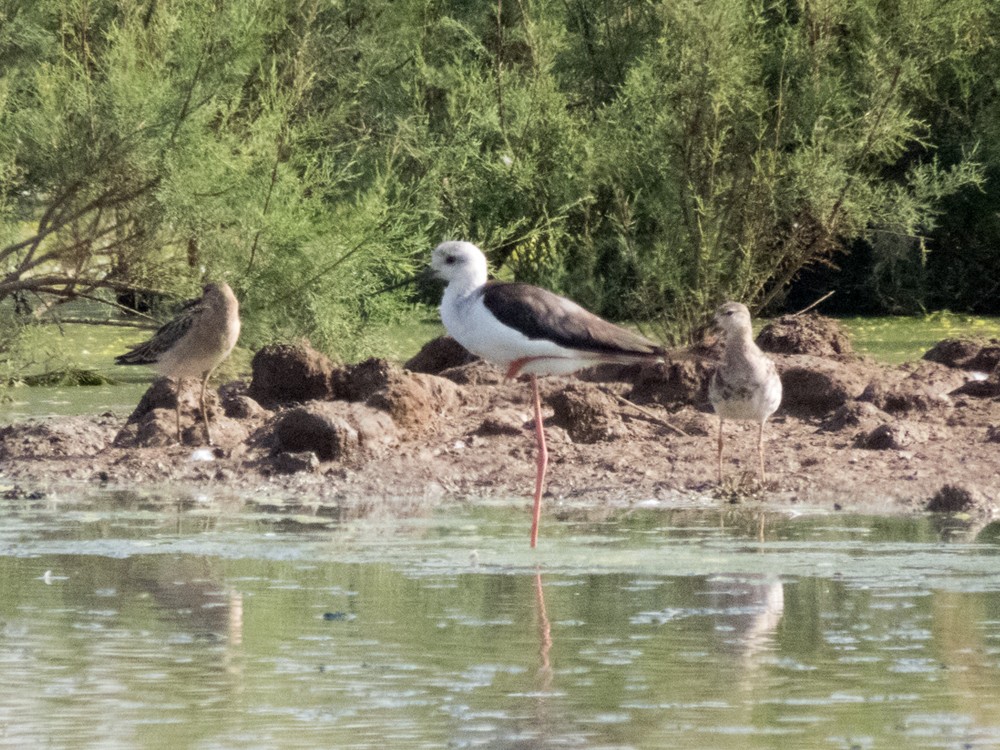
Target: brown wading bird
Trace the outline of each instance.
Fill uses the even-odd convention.
[[[722,482],[723,425],[726,419],[753,420],[759,424],[758,444],[759,473],[761,484],[765,482],[763,431],[766,420],[781,405],[782,385],[774,363],[766,357],[753,340],[750,313],[745,305],[735,302],[726,302],[715,313],[715,321],[725,334],[725,357],[711,378],[709,389],[709,399],[720,419],[718,441],[718,480]]]
[[[538,454],[530,545],[536,547],[541,499],[547,465],[547,451],[536,375],[568,374],[583,368],[607,362],[616,363],[654,362],[663,358],[664,350],[652,341],[602,319],[569,300],[544,289],[526,284],[488,281],[487,261],[480,249],[469,242],[449,241],[438,245],[433,252],[430,267],[434,274],[448,283],[440,307],[441,318],[450,335],[472,353],[505,368],[508,379],[527,373],[531,383]]]
[[[123,365],[151,364],[162,375],[176,380],[177,386],[176,428],[178,442],[183,442],[180,424],[180,393],[183,378],[201,378],[200,406],[208,443],[212,445],[212,440],[205,400],[207,382],[212,372],[232,351],[240,332],[239,304],[230,287],[222,282],[205,285],[201,298],[187,303],[177,317],[164,325],[149,339],[116,358],[115,363]]]

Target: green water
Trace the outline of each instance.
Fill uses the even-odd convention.
[[[969,337],[983,339],[1000,338],[1000,319],[968,316],[946,312],[940,312],[917,317],[846,318],[839,320],[848,331],[857,350],[869,354],[882,361],[894,364],[918,360],[928,350],[941,340],[949,338]]]
[[[105,748],[984,748],[1000,746],[1000,546],[995,528],[940,527],[928,519],[891,519],[809,513],[790,515],[649,506],[598,515],[567,511],[559,521],[546,517],[539,551],[529,551],[523,504],[453,508],[419,519],[343,522],[315,517],[306,523],[264,511],[266,505],[223,495],[69,493],[5,502],[5,522],[0,529],[0,747]]]

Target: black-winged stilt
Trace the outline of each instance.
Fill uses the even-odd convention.
[[[664,350],[652,341],[594,315],[570,300],[538,287],[523,283],[489,282],[486,258],[478,247],[468,242],[448,241],[437,246],[432,254],[431,271],[447,282],[440,308],[442,320],[450,335],[472,353],[506,368],[508,379],[527,373],[531,383],[538,454],[530,544],[536,547],[544,480],[548,460],[537,379],[538,375],[571,373],[583,368],[603,363],[630,363],[655,361],[662,358]]]

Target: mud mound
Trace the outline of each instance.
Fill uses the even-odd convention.
[[[338,368],[334,371],[331,379],[336,398],[351,401],[364,401],[385,388],[392,382],[396,382],[406,377],[401,369],[384,359],[378,358],[372,358],[358,363]]]
[[[498,367],[483,360],[476,360],[467,364],[446,369],[439,375],[459,385],[493,385],[502,383],[504,379],[504,372]]]
[[[856,359],[849,337],[839,323],[832,319],[817,315],[784,316],[763,327],[756,341],[762,350],[775,353],[809,355],[834,359],[844,361]]]
[[[807,355],[786,355],[774,357],[783,386],[782,402],[778,411],[800,417],[821,417],[831,413],[858,396],[871,378],[871,369],[858,363],[848,363]]]
[[[692,358],[642,366],[634,380],[634,386],[628,396],[629,400],[642,404],[655,404],[669,406],[706,404],[708,399],[707,393],[708,383],[715,368],[715,363],[699,358]]]
[[[621,408],[617,400],[597,387],[582,383],[571,383],[561,390],[550,395],[547,400],[555,413],[549,423],[564,429],[573,441],[583,443],[592,443],[617,440],[627,436],[628,431],[620,415]]]
[[[976,398],[996,398],[1000,397],[1000,368],[996,368],[989,377],[983,380],[972,380],[959,387],[952,391],[950,395],[955,396],[968,396]]]
[[[382,388],[368,398],[366,402],[369,406],[385,411],[399,427],[411,432],[418,432],[435,426],[441,415],[449,411],[459,402],[460,398],[457,386],[449,380],[432,375],[416,373],[403,376],[399,372],[400,376],[391,380]]]
[[[990,373],[995,371],[1000,363],[1000,345],[992,344],[982,347],[967,365],[967,369],[980,372]]]
[[[306,345],[275,344],[263,348],[257,352],[252,361],[252,378],[248,391],[249,396],[265,406],[334,398],[333,377],[336,367],[328,357]]]
[[[929,391],[923,383],[906,380],[893,381],[884,379],[870,382],[858,398],[859,401],[871,403],[887,413],[894,414],[929,411],[938,406],[947,405],[947,399]]]
[[[924,354],[923,359],[945,365],[952,368],[990,373],[995,369],[1000,362],[1000,341],[992,339],[986,342],[967,338],[943,339]]]
[[[890,416],[873,404],[868,402],[851,401],[838,408],[831,416],[821,423],[819,430],[825,432],[837,432],[849,429],[859,429],[867,433],[872,431],[879,425],[890,420]]]
[[[285,453],[297,454],[311,452],[323,461],[355,459],[363,451],[375,451],[378,447],[395,445],[399,440],[399,430],[389,415],[377,409],[362,404],[341,402],[311,402],[282,414],[274,424],[273,435],[276,456]],[[280,459],[279,468],[284,471],[288,470],[288,459]]]
[[[962,368],[977,355],[982,347],[982,343],[971,339],[959,338],[955,339],[945,339],[940,341],[924,354],[922,359],[939,363],[954,368]]]
[[[0,429],[0,459],[36,459],[52,457],[89,457],[98,454],[112,442],[117,428],[115,420],[108,418],[71,417],[21,423]]]
[[[924,426],[904,421],[896,421],[880,425],[869,432],[859,435],[855,441],[855,447],[872,450],[901,450],[917,443],[925,443],[929,438],[928,431]]]
[[[160,377],[151,384],[122,428],[114,438],[114,446],[120,448],[147,447],[169,447],[177,444],[177,419],[176,412],[177,394],[175,381]],[[247,395],[236,395],[244,390],[237,384],[227,384],[223,399],[216,391],[206,390],[206,409],[211,425],[213,441],[216,445],[232,446],[244,441],[255,426],[263,422],[268,412]],[[180,394],[182,443],[186,445],[201,445],[207,443],[200,405],[200,384],[195,380],[185,379]]]
[[[418,353],[405,363],[404,367],[413,372],[437,375],[448,369],[465,365],[478,359],[459,344],[456,340],[449,336],[442,336],[425,343]]]

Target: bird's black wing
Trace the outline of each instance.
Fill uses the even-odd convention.
[[[548,339],[566,348],[605,354],[661,356],[665,351],[660,346],[638,334],[606,321],[567,299],[542,288],[523,283],[490,282],[483,287],[481,293],[484,304],[494,316],[504,324],[521,332],[530,339]]]

